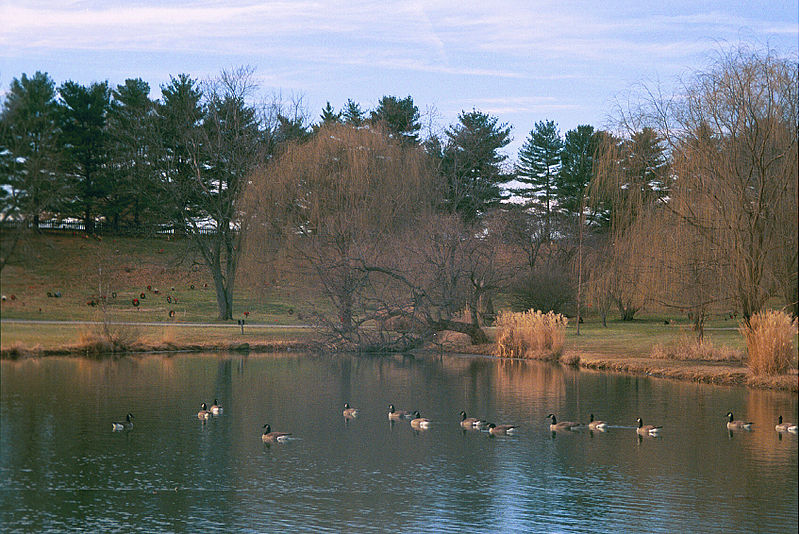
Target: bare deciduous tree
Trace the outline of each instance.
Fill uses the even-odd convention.
[[[627,223],[614,225],[614,249],[621,245],[631,251],[624,263],[638,275],[633,279],[645,296],[692,312],[699,334],[709,306],[737,306],[745,319],[761,309],[771,296],[782,297],[795,311],[797,306],[798,120],[798,62],[780,58],[772,51],[759,52],[741,47],[720,55],[708,70],[694,74],[677,97],[667,98],[657,91],[647,91],[644,104],[622,122],[648,126],[664,141],[671,157],[668,195],[657,195],[657,201],[626,206]],[[621,189],[613,177],[624,172],[609,159],[598,175],[598,182]],[[621,196],[630,196],[631,187]]]
[[[167,125],[173,128],[174,143],[165,150],[168,168],[163,177],[166,202],[165,211],[175,226],[192,238],[193,247],[208,268],[214,282],[220,321],[233,317],[233,294],[243,238],[246,232],[247,220],[241,217],[240,199],[248,177],[261,159],[260,131],[256,111],[247,101],[254,89],[252,68],[242,67],[231,71],[223,71],[217,78],[206,81],[202,86],[203,108],[197,106],[201,93],[187,77],[177,79],[167,88],[175,98],[166,100],[172,111]]]
[[[284,276],[316,288],[326,299],[312,310],[315,317],[336,342],[364,350],[401,350],[416,346],[437,331],[454,330],[468,334],[475,341],[484,342],[488,339],[479,324],[480,301],[495,291],[499,280],[496,251],[485,231],[465,226],[457,216],[445,216],[434,212],[439,199],[435,172],[422,148],[395,141],[378,128],[357,129],[347,125],[332,124],[321,127],[310,141],[290,145],[254,177],[247,204],[253,230],[247,256],[254,263],[283,256]],[[454,319],[467,306],[471,314],[469,323]]]

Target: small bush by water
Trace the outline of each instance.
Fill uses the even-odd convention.
[[[114,324],[104,320],[103,322],[97,325],[83,329],[79,333],[78,343],[81,349],[85,351],[87,355],[98,355],[106,353],[124,352],[133,349],[139,342],[140,335],[137,328],[127,325]]]
[[[497,334],[496,356],[501,357],[532,358],[549,360],[558,358],[563,351],[566,332],[567,318],[562,315],[553,312],[543,313],[539,311],[530,310],[522,313],[506,312],[501,312],[496,322]]]
[[[798,324],[796,319],[792,320],[791,316],[781,311],[766,311],[753,315],[750,319],[749,324],[742,322],[739,328],[740,333],[744,336],[747,347],[747,365],[755,375],[772,375],[785,373],[789,368],[795,353],[792,345],[792,341],[797,332]]]

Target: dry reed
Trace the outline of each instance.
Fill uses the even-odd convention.
[[[84,328],[78,333],[78,345],[81,351],[88,355],[97,355],[129,351],[137,347],[140,343],[140,333],[134,326],[119,324],[104,321]]]
[[[501,312],[496,321],[497,333],[497,341],[495,354],[499,357],[510,358],[527,358],[551,360],[557,360],[563,351],[566,332],[567,318],[551,311],[545,314],[540,311],[530,310],[522,313],[506,312]]]
[[[783,374],[789,369],[795,354],[792,344],[792,340],[797,333],[798,323],[789,315],[782,311],[772,310],[758,313],[750,317],[749,325],[743,321],[738,329],[745,339],[747,347],[747,364],[754,375],[770,375]]]

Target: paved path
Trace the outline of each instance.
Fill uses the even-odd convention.
[[[237,323],[192,323],[170,322],[139,322],[109,321],[107,324],[133,326],[165,326],[188,327],[222,327],[241,328]],[[82,321],[48,320],[16,319],[1,319],[0,323],[37,324],[86,325],[100,325],[105,323],[99,321]],[[256,327],[260,327],[284,329],[297,329],[314,328],[313,326],[300,324],[282,325],[284,324],[251,323],[247,322],[245,326],[251,328]]]

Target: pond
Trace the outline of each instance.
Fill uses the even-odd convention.
[[[202,355],[146,355],[113,360],[51,358],[0,363],[0,523],[3,531],[194,532],[271,531],[285,528],[318,532],[432,532],[493,531],[796,532],[798,528],[798,436],[774,432],[777,415],[796,422],[798,395],[582,371],[539,362],[509,361],[455,355],[381,356],[286,354],[252,356],[206,354]],[[492,437],[486,432],[461,430],[459,411],[495,422],[519,425],[517,435]],[[590,412],[611,425],[604,433],[586,430],[552,433],[546,416],[553,411],[560,419],[587,422]],[[390,402],[399,409],[418,410],[432,422],[429,429],[416,432],[406,420],[390,423],[386,412]],[[268,422],[275,431],[292,432],[290,441],[277,444],[261,443],[262,426]],[[730,409],[737,418],[755,422],[751,432],[728,432],[725,415]],[[637,438],[635,418],[664,427],[660,437]],[[203,400],[211,405],[216,397],[224,413],[201,421],[196,415]],[[111,422],[134,413],[132,430],[112,431]],[[341,415],[345,401],[361,410],[351,421]]]

